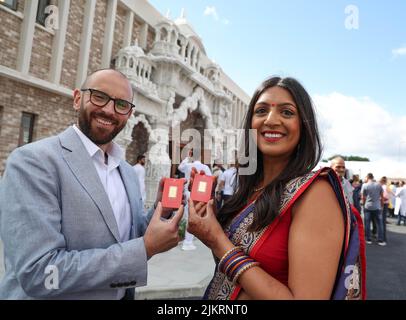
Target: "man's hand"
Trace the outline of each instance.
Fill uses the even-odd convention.
[[[183,215],[184,208],[183,204],[173,217],[169,220],[163,219],[163,211],[162,207],[161,202],[159,202],[146,231],[144,235],[144,241],[148,260],[154,255],[168,250],[176,246],[180,240],[178,232],[179,223]]]

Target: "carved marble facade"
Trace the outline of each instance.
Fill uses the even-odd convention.
[[[204,119],[204,129],[215,129],[216,134],[220,134],[226,130],[231,129],[236,125],[232,123],[235,98],[231,92],[225,90],[221,80],[221,68],[207,57],[201,40],[183,16],[175,21],[165,18],[155,26],[155,40],[150,51],[146,53],[136,42],[133,46],[121,49],[115,58],[115,68],[123,73],[131,80],[133,87],[137,116],[133,115],[128,122],[124,130],[117,136],[116,140],[125,150],[133,139],[132,134],[134,127],[139,123],[143,124],[149,135],[148,139],[146,171],[146,187],[147,195],[146,206],[150,207],[155,199],[157,187],[161,177],[170,175],[172,157],[169,153],[169,146],[171,142],[172,129],[178,127],[188,119],[192,113],[198,113]],[[218,156],[217,152],[211,152],[211,162]]]

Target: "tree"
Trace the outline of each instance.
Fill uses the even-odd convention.
[[[331,160],[337,157],[341,157],[342,158],[346,161],[361,161],[370,162],[369,158],[357,156],[349,155],[351,156],[335,155],[327,159],[330,160]]]

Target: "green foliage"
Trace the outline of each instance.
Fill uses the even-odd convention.
[[[185,233],[187,225],[187,221],[186,219],[182,219],[179,225],[179,229],[178,230],[179,236],[181,239],[182,241],[185,237]]]

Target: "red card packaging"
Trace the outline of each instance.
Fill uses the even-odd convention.
[[[177,209],[181,206],[184,184],[184,179],[180,179],[166,178],[164,182],[164,186],[162,200],[162,207],[166,208],[170,208]]]
[[[211,199],[214,177],[205,175],[196,174],[194,177],[192,189],[190,197],[193,201],[205,202],[206,204]]]

